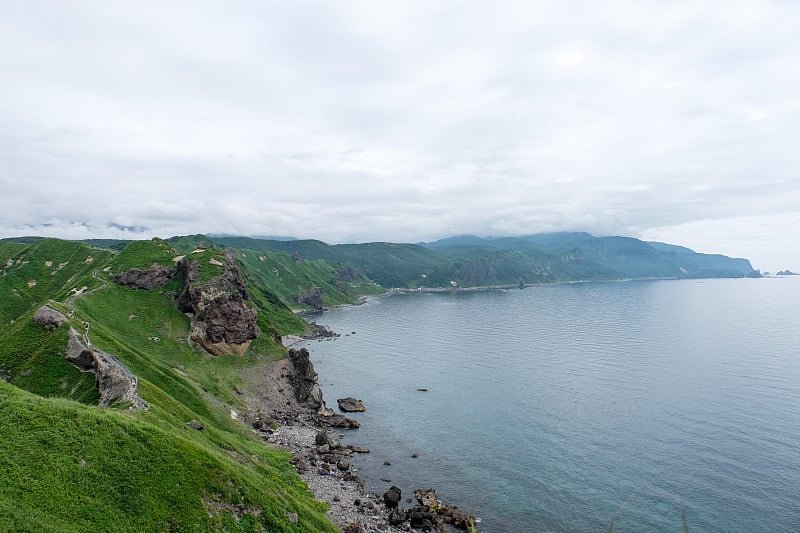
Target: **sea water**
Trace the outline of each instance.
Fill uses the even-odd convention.
[[[650,281],[563,284],[504,290],[401,294],[372,299],[367,304],[330,310],[314,318],[343,335],[336,340],[307,343],[328,404],[335,408],[335,399],[350,396],[363,400],[368,411],[349,415],[363,424],[344,438],[373,451],[356,459],[368,489],[380,494],[395,484],[410,498],[414,488],[434,487],[441,499],[481,517],[481,531],[685,531],[800,531],[800,278]]]

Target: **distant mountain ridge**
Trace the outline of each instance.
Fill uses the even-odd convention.
[[[376,243],[331,245],[315,240],[276,241],[239,237],[215,238],[215,242],[230,248],[291,253],[307,259],[326,261],[334,265],[348,265],[385,288],[394,287],[409,288],[503,286],[570,281],[593,281],[652,278],[698,278],[759,276],[748,260],[713,254],[702,254],[685,247],[668,244],[647,242],[628,237],[596,237],[586,232],[541,233],[518,237],[479,237],[472,235],[455,236],[431,242],[414,244]]]
[[[505,286],[572,281],[606,281],[626,279],[667,278],[724,278],[761,277],[747,259],[727,257],[723,255],[698,253],[686,247],[619,236],[597,237],[585,232],[556,232],[513,237],[479,237],[472,235],[461,235],[418,244],[378,242],[358,244],[328,244],[322,241],[307,239],[266,239],[250,237],[196,235],[168,239],[175,247],[218,246],[240,251],[289,254],[296,260],[323,261],[332,273],[350,269],[358,276],[386,288],[413,288]],[[92,239],[84,242],[98,247],[120,250],[130,242],[105,239]],[[344,285],[332,275],[326,280],[341,289]],[[5,239],[26,243],[35,242],[36,238],[26,237],[19,239]],[[277,256],[271,256],[272,261],[284,262]],[[286,290],[278,289],[275,294],[286,294]],[[294,304],[284,298],[286,305]]]
[[[655,242],[647,242],[628,237],[596,237],[586,232],[564,232],[539,234],[517,237],[495,238],[483,238],[467,235],[420,244],[434,250],[442,252],[464,249],[468,247],[498,250],[518,250],[528,253],[537,250],[568,263],[581,263],[587,267],[595,266],[591,277],[652,278],[699,278],[722,277],[733,278],[756,275],[748,259],[733,258],[716,254],[702,254],[685,247]]]

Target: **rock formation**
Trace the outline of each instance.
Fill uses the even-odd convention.
[[[348,398],[338,399],[337,402],[340,410],[344,412],[362,412],[366,410],[366,408],[361,400],[356,399],[349,397]]]
[[[137,290],[148,290],[165,285],[176,275],[177,271],[176,267],[169,267],[158,264],[154,264],[147,270],[135,268],[129,270],[118,274],[113,277],[113,281],[117,284]]]
[[[41,306],[34,312],[33,321],[39,324],[50,330],[56,329],[68,321],[68,319],[61,313],[48,306]]]
[[[309,358],[309,352],[305,347],[299,350],[290,349],[288,354],[291,370],[288,374],[288,378],[294,392],[295,399],[302,405],[316,412],[316,422],[323,427],[347,428],[351,429],[360,427],[359,422],[335,413],[326,406],[318,380],[318,376]]]
[[[83,372],[90,371],[96,375],[96,385],[100,394],[99,406],[108,406],[114,403],[130,403],[129,409],[145,409],[149,407],[147,403],[138,396],[138,380],[134,374],[114,356],[92,347],[87,347],[81,339],[80,334],[70,327],[66,359],[71,364]]]
[[[399,487],[393,485],[389,489],[383,496],[384,502],[387,508],[392,509],[397,508],[402,499],[402,495],[401,490]]]
[[[455,506],[444,504],[438,500],[434,488],[418,489],[413,492],[419,504],[408,511],[408,517],[412,528],[432,529],[443,530],[445,523],[450,524],[459,529],[468,530],[474,523],[474,518],[470,514],[460,510]]]
[[[325,404],[322,395],[322,391],[318,382],[318,375],[314,369],[309,357],[309,352],[305,347],[299,350],[290,349],[288,353],[290,361],[294,371],[289,377],[290,382],[294,391],[295,398],[301,403],[320,413],[326,410]]]
[[[316,311],[324,311],[323,294],[323,290],[319,287],[314,287],[306,291],[302,292],[297,296],[296,301],[299,304],[306,304],[312,307]]]
[[[184,258],[178,262],[178,272],[183,280],[183,289],[177,300],[178,309],[192,317],[191,339],[201,345],[205,350],[214,355],[235,354],[244,354],[253,340],[262,334],[257,325],[257,310],[252,302],[240,272],[236,266],[232,252],[226,251],[224,255],[223,273],[206,282],[198,282],[200,266],[197,262]]]

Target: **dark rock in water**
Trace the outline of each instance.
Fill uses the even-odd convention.
[[[418,489],[414,491],[414,495],[421,506],[425,507],[430,509],[438,507],[438,500],[434,489],[430,488],[426,489]]]
[[[150,290],[165,285],[174,278],[177,273],[177,268],[173,266],[170,267],[154,263],[148,270],[134,268],[116,275],[112,278],[114,283],[137,290]]]
[[[324,427],[329,427],[347,429],[355,429],[361,427],[359,422],[348,418],[338,414],[331,414],[333,415],[321,416],[318,417],[318,423]]]
[[[448,523],[456,527],[464,530],[468,530],[473,521],[472,515],[458,509],[457,507],[439,502],[434,489],[417,489],[414,494],[419,504],[410,514],[412,518],[412,527],[415,519],[419,525],[425,519],[437,524]],[[425,527],[420,525],[418,527]]]
[[[242,276],[235,264],[235,259],[232,252],[226,251],[224,255],[223,273],[206,282],[199,282],[200,267],[197,262],[185,258],[178,262],[178,272],[183,280],[183,288],[177,299],[178,309],[192,317],[191,339],[201,345],[205,350],[214,355],[233,354],[244,354],[254,338],[262,334],[257,325],[257,311],[251,300]]]
[[[402,498],[401,493],[401,489],[398,487],[393,485],[384,493],[383,498],[385,504],[387,508],[392,509],[397,508]]]
[[[68,319],[60,312],[47,306],[41,306],[34,312],[33,321],[45,327],[46,329],[51,330],[56,329],[68,321]]]
[[[453,525],[457,527],[462,529],[467,530],[473,522],[474,518],[470,514],[460,510],[454,507],[448,507],[445,511],[445,516],[451,517]]]
[[[365,448],[361,448],[356,446],[350,445],[348,445],[348,449],[349,449],[354,453],[360,453],[364,454],[365,453],[370,453],[370,450]]]
[[[348,398],[338,399],[337,402],[340,410],[344,412],[362,412],[366,410],[364,405],[361,400],[356,399],[349,397]]]
[[[301,335],[302,338],[311,340],[312,339],[317,339],[321,341],[323,339],[335,338],[341,335],[331,330],[326,326],[318,324],[315,322],[309,322],[310,330],[307,332]]]
[[[305,304],[311,306],[316,311],[324,311],[323,294],[323,290],[319,287],[314,287],[306,291],[300,293],[296,298],[296,302],[299,304]]]
[[[204,426],[196,420],[192,419],[186,424],[191,428],[200,431],[204,431]]]

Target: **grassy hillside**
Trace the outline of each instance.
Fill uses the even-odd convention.
[[[322,508],[299,482],[288,461],[288,454],[267,448],[240,436],[231,436],[230,451],[203,441],[196,430],[172,427],[168,431],[140,418],[64,400],[42,399],[0,381],[0,435],[4,444],[0,449],[0,530],[24,532],[145,531],[336,531],[320,514]],[[291,522],[288,512],[295,512],[300,516],[299,525]]]
[[[276,241],[224,236],[215,241],[231,248],[255,250],[261,255],[271,252],[284,252],[306,261],[324,261],[337,269],[348,267],[385,288],[447,287],[453,282],[462,287],[472,287],[585,280],[612,280],[635,278],[743,277],[753,270],[748,260],[694,253],[686,248],[645,242],[628,237],[595,237],[587,233],[551,233],[507,238],[482,238],[466,235],[418,245],[385,243],[348,244],[330,245],[314,240]],[[282,300],[291,305],[283,295]]]
[[[24,389],[35,391],[42,396],[71,398],[95,406],[99,398],[93,374],[81,372],[65,360],[64,355],[67,342],[67,327],[63,326],[56,331],[49,331],[32,321],[33,312],[28,312],[0,334],[0,375],[3,380]]]
[[[619,279],[620,273],[583,259],[553,256],[535,249],[513,250],[494,249],[482,247],[460,247],[443,250],[439,253],[451,259],[428,274],[425,281],[426,285],[432,287],[447,286],[452,280],[460,286],[489,286],[546,283],[580,280],[600,280]]]
[[[147,241],[132,241],[117,255],[113,259],[109,265],[114,273],[124,272],[133,268],[144,269],[148,269],[154,264],[158,264],[168,266],[173,266],[176,258],[179,254],[168,242],[161,239],[154,239]]]
[[[93,275],[107,264],[113,253],[107,250],[94,249],[83,243],[50,239],[41,239],[32,244],[16,248],[14,254],[9,254],[8,243],[0,247],[0,252],[6,257],[2,267],[2,282],[0,288],[0,331],[15,318],[51,299],[62,300],[79,291],[86,291],[97,287],[102,283]]]
[[[606,280],[630,278],[655,278],[743,277],[754,271],[749,261],[718,255],[699,254],[687,248],[659,243],[650,243],[627,237],[595,237],[587,233],[563,233],[541,234],[510,238],[482,238],[466,235],[423,244],[430,250],[453,259],[453,266],[442,265],[438,271],[449,269],[449,275],[457,280],[466,267],[470,274],[460,281],[470,284],[475,272],[483,273],[478,279],[508,279],[515,275],[531,281]],[[509,263],[515,265],[510,269],[506,268]],[[522,255],[515,258],[514,253]],[[505,267],[497,264],[506,263]]]
[[[342,267],[336,268],[325,260],[309,260],[282,252],[260,252],[249,250],[240,250],[237,255],[242,270],[253,284],[267,289],[274,294],[286,305],[293,308],[307,308],[296,301],[298,295],[314,287],[320,287],[323,291],[323,299],[325,306],[329,306],[356,302],[361,295],[383,292],[381,288],[352,268]]]
[[[324,260],[337,269],[352,267],[359,273],[385,288],[400,287],[414,287],[425,273],[440,265],[443,261],[434,252],[418,245],[387,243],[343,244],[331,245],[315,240],[276,241],[253,239],[241,237],[223,237],[214,240],[225,246],[237,249],[247,249],[261,252],[276,251],[295,254],[304,260]]]
[[[177,278],[154,290],[134,290],[109,282],[112,275],[128,268],[147,268],[153,262],[172,265],[176,252],[167,241],[157,240],[132,243],[121,253],[93,249],[82,243],[44,239],[29,245],[0,245],[0,252],[11,261],[0,280],[0,307],[5,325],[0,330],[0,374],[7,383],[0,382],[0,499],[0,531],[336,531],[296,473],[287,453],[268,447],[242,423],[230,417],[230,411],[246,409],[239,391],[248,392],[243,375],[284,356],[286,351],[267,334],[256,340],[244,357],[214,357],[187,343],[190,320],[176,309],[174,298],[183,281]],[[93,374],[80,372],[64,361],[69,326],[83,332],[84,322],[90,325],[90,338],[94,347],[115,355],[138,377],[139,393],[151,408],[129,413],[122,404],[116,408],[98,408]],[[30,320],[35,309],[46,302],[70,317],[69,323],[50,331]],[[299,320],[288,308],[279,306],[260,311],[260,324],[284,326],[283,317]],[[193,257],[213,271],[211,260],[220,257],[220,250],[207,250]],[[255,290],[263,298],[280,302],[278,297],[261,288]],[[78,283],[92,285],[77,295],[69,289]],[[199,432],[186,424],[196,420],[205,428]],[[29,279],[44,280],[31,285]]]

